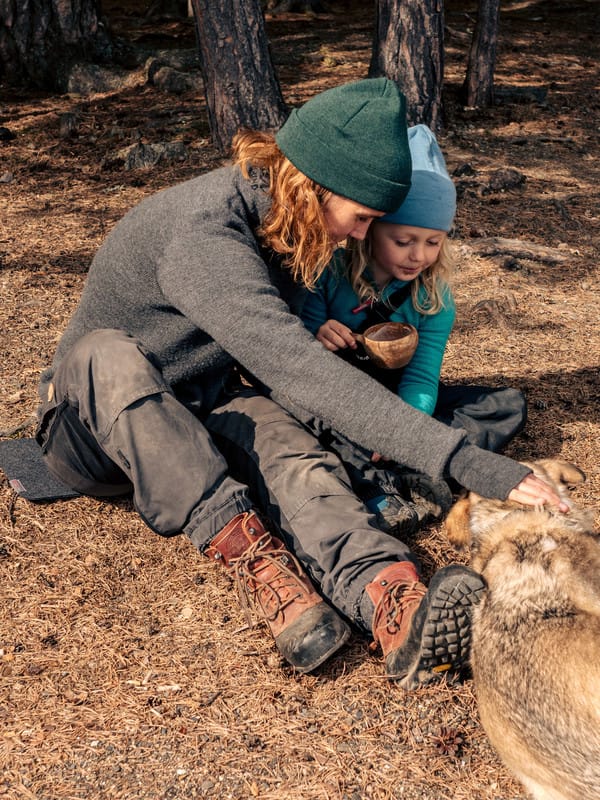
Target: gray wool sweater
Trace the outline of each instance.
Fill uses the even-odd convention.
[[[374,380],[329,352],[307,331],[298,316],[307,290],[294,283],[276,256],[262,250],[254,233],[270,201],[259,176],[246,181],[237,167],[227,166],[152,195],[130,211],[113,229],[93,260],[80,302],[59,344],[52,366],[42,375],[41,395],[46,397],[46,386],[60,360],[79,337],[96,328],[120,328],[140,339],[159,361],[167,381],[175,390],[196,382],[203,387],[203,396],[213,402],[229,368],[236,361],[272,390],[272,398],[301,418],[317,417],[362,446],[436,477],[449,476],[465,487],[488,497],[505,498],[530,470],[503,456],[487,452],[468,443],[462,431],[450,428],[411,407]]]

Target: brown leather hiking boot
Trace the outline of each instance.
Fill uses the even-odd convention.
[[[283,542],[266,531],[258,516],[251,511],[236,515],[211,541],[205,552],[208,557],[222,561],[236,582],[241,600],[248,614],[252,610],[269,625],[278,648],[287,661],[300,672],[308,672],[316,668],[345,643],[350,635],[349,627],[315,590],[296,558],[286,548]]]
[[[469,568],[459,565],[450,565],[435,573],[428,588],[419,581],[412,562],[399,562],[385,567],[365,589],[375,606],[372,627],[374,642],[379,643],[383,651],[387,676],[398,681],[403,688],[410,689],[430,681],[449,670],[459,671],[468,659],[471,639],[471,621],[472,607],[479,601],[484,590],[484,583],[480,576]]]

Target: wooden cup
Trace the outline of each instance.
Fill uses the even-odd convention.
[[[394,322],[385,322],[369,327],[363,334],[354,333],[356,340],[360,342],[375,365],[387,369],[400,369],[410,362],[418,343],[418,334],[416,329],[408,323]]]

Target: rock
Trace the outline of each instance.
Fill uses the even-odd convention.
[[[476,170],[472,166],[471,164],[467,162],[460,165],[454,169],[453,173],[452,173],[454,177],[473,176],[476,174]]]
[[[525,175],[517,170],[510,168],[493,171],[490,175],[487,186],[482,189],[483,194],[503,191],[517,187],[523,184],[526,180]]]
[[[187,151],[183,142],[179,141],[151,144],[138,143],[130,146],[119,151],[114,159],[112,159],[108,165],[122,163],[125,170],[129,170],[155,166],[157,163],[180,160],[184,160],[187,156]]]
[[[149,82],[158,89],[166,93],[175,94],[181,94],[188,91],[199,91],[198,80],[191,74],[187,74],[174,69],[168,66],[161,66],[152,73],[152,78]]]
[[[70,72],[67,83],[67,91],[72,94],[84,96],[113,91],[142,82],[143,78],[140,71],[131,72],[116,68],[109,68],[86,62],[79,62],[74,64]]]
[[[10,141],[15,139],[16,135],[9,129],[3,126],[0,126],[0,141]]]
[[[494,99],[497,104],[508,103],[533,103],[544,104],[547,98],[548,87],[540,86],[512,86],[500,87],[496,86],[494,89]]]

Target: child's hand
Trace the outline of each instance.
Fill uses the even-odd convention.
[[[373,463],[384,462],[388,462],[392,461],[392,459],[377,452],[373,452],[371,455],[371,460]]]
[[[357,349],[357,344],[351,329],[346,326],[342,323],[334,319],[330,319],[320,327],[316,335],[317,340],[321,342],[325,348],[332,352],[348,347],[352,349]]]

